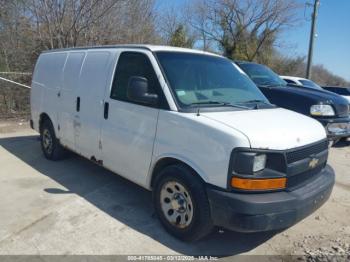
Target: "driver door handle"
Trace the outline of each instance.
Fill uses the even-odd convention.
[[[110,103],[106,102],[104,104],[104,119],[108,119],[109,109],[109,104]]]
[[[77,97],[76,102],[76,111],[79,112],[80,110],[80,97]]]

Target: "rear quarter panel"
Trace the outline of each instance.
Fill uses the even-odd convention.
[[[51,53],[44,53],[40,55],[36,64],[35,68],[32,82],[31,95],[31,114],[34,125],[35,130],[39,132],[39,120],[41,113],[46,113],[50,118],[52,122],[57,134],[57,114],[59,103],[58,94],[62,82],[63,70],[67,55],[67,52],[55,52]]]

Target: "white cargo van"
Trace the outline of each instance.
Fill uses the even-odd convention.
[[[199,239],[210,232],[214,226],[245,232],[264,231],[288,227],[301,220],[323,204],[331,194],[334,182],[334,171],[327,165],[328,147],[325,130],[321,124],[309,117],[273,106],[246,75],[230,61],[220,56],[195,50],[156,46],[141,46],[131,45],[55,50],[42,53],[37,62],[33,78],[31,96],[31,126],[40,133],[42,149],[46,158],[53,160],[62,158],[66,150],[71,150],[128,179],[153,192],[155,209],[164,227],[176,237],[187,240]]]

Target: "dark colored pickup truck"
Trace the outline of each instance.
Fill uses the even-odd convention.
[[[329,140],[337,141],[342,138],[350,136],[350,129],[349,102],[343,97],[331,92],[324,90],[319,90],[307,88],[296,88],[293,86],[289,86],[288,83],[281,78],[269,68],[263,65],[255,63],[242,61],[236,61],[236,63],[255,83],[271,103],[284,108],[295,111],[302,114],[307,115],[321,122],[326,129]]]

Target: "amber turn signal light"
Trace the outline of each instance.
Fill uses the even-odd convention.
[[[243,178],[233,177],[231,180],[231,186],[238,189],[249,190],[269,190],[282,189],[286,187],[286,178],[282,178],[264,179],[247,179]]]

